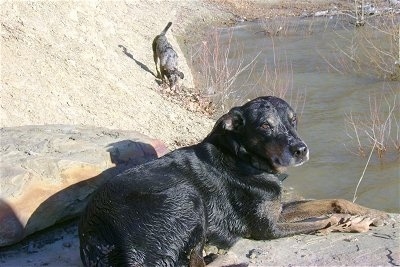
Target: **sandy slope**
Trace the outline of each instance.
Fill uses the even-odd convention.
[[[168,37],[180,56],[180,66],[185,75],[183,86],[193,88],[192,76],[173,34],[185,34],[184,26],[196,19],[201,19],[211,15],[200,1],[161,1],[134,1],[79,1],[27,2],[21,1],[3,2],[1,8],[1,79],[0,102],[1,126],[11,126],[33,124],[79,124],[100,126],[121,129],[132,129],[162,140],[172,147],[176,143],[185,143],[205,137],[212,125],[211,121],[189,112],[177,105],[164,100],[157,91],[159,87],[154,76],[155,70],[151,47],[152,40],[164,28],[168,21],[174,22]]]

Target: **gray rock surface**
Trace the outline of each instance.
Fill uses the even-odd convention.
[[[58,222],[75,216],[81,212],[92,192],[106,179],[128,168],[165,154],[168,150],[163,143],[134,131],[125,131],[83,126],[57,125],[45,125],[43,126],[27,126],[4,128],[0,128],[0,149],[1,153],[0,168],[0,246],[9,245],[19,241],[28,235],[52,225]]]
[[[258,241],[243,239],[237,242],[228,252],[229,257],[219,256],[215,262],[217,267],[226,266],[236,267],[243,266],[400,266],[399,236],[400,232],[400,215],[393,214],[394,221],[382,227],[372,227],[368,233],[331,233],[325,236],[307,235],[302,235],[266,241]],[[42,266],[83,266],[79,254],[79,243],[76,220],[74,220],[34,235],[11,247],[0,248],[0,266],[5,267],[23,266],[27,267]],[[223,265],[224,262],[232,265]]]
[[[311,235],[301,235],[273,240],[267,241],[257,241],[242,239],[233,246],[230,252],[235,254],[238,258],[238,262],[242,262],[249,263],[249,266],[358,266],[400,266],[400,214],[391,214],[393,220],[385,226],[379,227],[371,227],[369,232],[363,233],[331,233],[325,236]]]

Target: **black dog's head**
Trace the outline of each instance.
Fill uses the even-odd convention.
[[[305,143],[301,140],[296,131],[297,125],[297,118],[293,109],[283,100],[279,98],[271,96],[257,98],[249,102],[242,106],[233,108],[219,119],[215,125],[213,130],[207,138],[216,145],[221,147],[242,160],[246,161],[255,168],[264,171],[274,173],[281,173],[289,166],[297,166],[302,164],[308,160],[309,156],[309,152]]]

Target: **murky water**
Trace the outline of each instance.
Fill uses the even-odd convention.
[[[292,187],[307,198],[343,198],[352,200],[357,185],[367,161],[372,145],[365,147],[365,157],[359,157],[350,152],[357,152],[357,147],[346,133],[346,113],[368,118],[371,98],[386,95],[389,107],[384,100],[380,101],[384,113],[396,103],[397,107],[393,111],[391,135],[395,140],[399,130],[400,118],[399,108],[400,96],[400,82],[388,81],[360,72],[349,72],[349,66],[344,67],[337,64],[343,56],[338,50],[347,48],[354,32],[344,29],[342,24],[337,22],[297,20],[294,24],[288,25],[288,22],[281,22],[282,28],[279,36],[273,36],[262,31],[266,29],[271,32],[279,29],[279,22],[273,25],[257,22],[241,24],[232,29],[225,29],[220,32],[220,38],[217,42],[221,48],[221,58],[228,49],[227,62],[239,69],[255,58],[256,63],[238,74],[237,79],[230,87],[232,91],[228,98],[223,99],[221,105],[241,104],[246,99],[250,99],[255,96],[269,94],[272,87],[282,87],[288,89],[287,97],[301,114],[298,131],[310,148],[310,161],[300,167],[290,169],[286,185]],[[380,160],[374,152],[358,189],[356,203],[392,212],[400,212],[400,171],[399,151],[394,149],[394,145],[389,142],[389,149]],[[330,64],[343,69],[342,74],[329,68]],[[215,92],[215,88],[208,84],[208,91]],[[347,132],[355,137],[350,127]]]

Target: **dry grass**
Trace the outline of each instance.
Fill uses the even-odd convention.
[[[213,103],[214,110],[221,112],[225,112],[234,106],[240,105],[252,98],[260,96],[271,95],[283,98],[295,108],[300,115],[304,107],[305,95],[298,90],[293,88],[293,73],[291,64],[287,58],[280,59],[273,45],[273,58],[272,62],[267,62],[260,67],[257,61],[261,53],[261,51],[255,56],[247,60],[243,52],[243,45],[233,38],[233,28],[226,31],[226,35],[223,39],[221,30],[216,29],[209,35],[208,39],[195,48],[192,56],[193,68],[197,70],[195,77],[196,87],[200,88],[204,88],[202,96],[210,99]],[[263,70],[256,72],[255,68]]]
[[[242,86],[251,78],[255,65],[256,61],[261,52],[249,61],[245,61],[243,53],[243,47],[233,37],[233,29],[227,30],[227,37],[222,38],[222,34],[221,30],[215,29],[209,36],[206,41],[202,41],[200,45],[193,50],[192,57],[193,67],[198,70],[197,76],[195,79],[198,88],[203,88],[203,95],[211,99],[216,109],[224,111],[228,109],[242,98]],[[241,84],[237,84],[238,78],[241,74]]]
[[[357,192],[360,185],[362,181],[365,174],[367,168],[371,159],[371,158],[376,146],[376,141],[371,149],[370,153],[368,157],[368,159],[363,170],[362,174],[359,179],[356,187],[355,190],[353,197],[353,204],[356,201],[357,197]]]
[[[351,113],[346,115],[345,124],[346,122],[346,132],[351,141],[351,145],[346,147],[350,152],[359,156],[366,157],[366,152],[370,151],[362,173],[358,181],[353,197],[353,202],[355,202],[357,198],[357,192],[373,155],[375,152],[379,159],[383,159],[386,153],[391,152],[399,154],[400,152],[400,141],[399,136],[400,130],[398,117],[396,117],[399,112],[399,106],[396,93],[392,92],[389,96],[384,95],[369,97],[369,114],[362,116],[355,116]]]
[[[391,150],[398,153],[400,152],[400,143],[399,134],[400,132],[398,115],[399,111],[399,106],[396,93],[386,96],[385,95],[369,97],[369,111],[368,115],[362,116],[356,116],[352,113],[346,114],[345,124],[346,128],[346,133],[351,141],[350,145],[346,145],[346,147],[350,152],[359,156],[366,156],[366,152],[372,149],[376,152],[379,158],[383,157],[385,153]]]
[[[281,59],[278,52],[275,47],[274,42],[272,42],[273,56],[273,62],[266,62],[264,65],[263,75],[263,79],[258,84],[257,88],[260,88],[257,95],[271,95],[279,97],[286,100],[296,111],[301,118],[305,104],[306,96],[305,90],[301,90],[293,85],[293,74],[292,65],[289,59],[285,56]]]
[[[389,13],[384,16],[376,16],[372,18],[365,18],[360,27],[348,27],[345,32],[337,32],[337,37],[338,41],[333,43],[332,46],[338,52],[339,56],[334,61],[330,60],[326,60],[332,69],[340,73],[357,73],[374,77],[385,80],[400,80],[400,16],[393,13]],[[360,18],[356,18],[355,24],[359,23]]]

